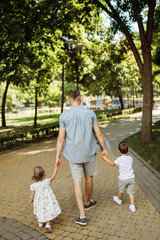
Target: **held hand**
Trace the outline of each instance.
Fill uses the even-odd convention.
[[[105,151],[103,151],[101,155],[102,160],[104,161],[108,160],[108,153]]]
[[[58,171],[61,169],[62,165],[62,160],[61,162],[60,158],[57,158],[56,162],[55,167],[57,170]]]
[[[108,158],[109,157],[108,154],[107,150],[103,150],[101,156],[106,156]]]

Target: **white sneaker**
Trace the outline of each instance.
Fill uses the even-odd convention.
[[[136,210],[135,205],[130,205],[129,207],[130,211],[134,213],[135,211],[136,213]]]
[[[117,196],[113,196],[113,201],[117,203],[119,205],[123,204],[122,203],[122,199],[121,201]]]
[[[43,223],[39,222],[39,227],[43,227]]]
[[[46,224],[45,228],[47,231],[47,233],[52,233],[53,230],[49,224]]]

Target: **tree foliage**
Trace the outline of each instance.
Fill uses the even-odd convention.
[[[152,134],[151,130],[152,122],[152,58],[151,53],[154,17],[155,13],[155,24],[159,25],[159,4],[155,12],[156,0],[145,0],[141,1],[137,0],[84,0],[59,0],[55,1],[51,0],[1,0],[0,6],[0,81],[6,81],[6,86],[3,97],[2,118],[4,118],[5,100],[8,88],[11,82],[15,85],[23,86],[38,81],[35,86],[40,91],[46,89],[52,76],[53,71],[57,71],[58,75],[63,64],[66,72],[64,80],[72,82],[80,83],[90,91],[96,92],[105,90],[108,91],[119,92],[119,88],[123,94],[124,83],[129,86],[128,75],[126,69],[132,66],[123,65],[126,41],[120,42],[117,44],[110,44],[109,42],[113,41],[113,35],[109,32],[117,33],[121,32],[125,37],[135,58],[142,79],[143,99],[143,107],[142,130],[141,137],[142,141],[148,141],[152,140]],[[110,18],[109,22],[111,31],[105,31],[102,26],[102,12],[107,14]],[[133,30],[133,24],[137,24],[139,32],[138,35],[140,46],[136,46],[137,36]],[[159,48],[155,48],[154,60],[157,65],[159,64]],[[66,43],[71,40],[75,43],[70,49],[66,47]],[[133,81],[135,86],[140,78],[133,74],[132,79],[138,79]],[[80,44],[84,46],[80,49],[76,47]]]

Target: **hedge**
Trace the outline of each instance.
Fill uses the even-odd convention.
[[[131,114],[135,113],[140,112],[142,111],[142,107],[138,107],[134,108],[126,109],[122,110],[122,114],[124,115],[125,114]]]
[[[38,141],[49,138],[58,136],[59,126],[57,125],[44,125],[46,126],[36,127],[38,128],[29,127],[11,131],[7,133],[3,136],[0,136],[0,152],[4,150],[12,149],[18,147],[26,145],[30,143],[38,142]],[[119,109],[109,110],[95,111],[99,122],[107,120],[107,118],[117,115],[125,114],[129,114],[141,111],[143,109],[140,107],[132,109],[124,109],[123,111]]]
[[[56,126],[52,126],[48,127],[49,126],[38,128],[34,128],[28,129],[30,128],[25,129],[24,127],[23,132],[18,131],[14,131],[8,132],[5,136],[1,136],[0,139],[0,151],[1,151],[14,148],[25,145],[30,143],[37,142],[41,140],[49,138],[58,136],[58,133],[59,129],[57,124]]]
[[[112,111],[114,110],[107,110],[101,111],[103,112],[99,114],[98,112],[97,116],[97,119],[100,120],[106,120],[110,117],[120,115],[122,114],[122,110],[120,109],[115,109],[117,110]]]

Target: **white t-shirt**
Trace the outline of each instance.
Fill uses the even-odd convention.
[[[130,156],[125,156],[123,155],[119,157],[114,161],[115,163],[119,168],[119,178],[120,180],[124,180],[128,179],[133,178],[135,177],[134,172],[132,167],[133,161],[132,157]]]

